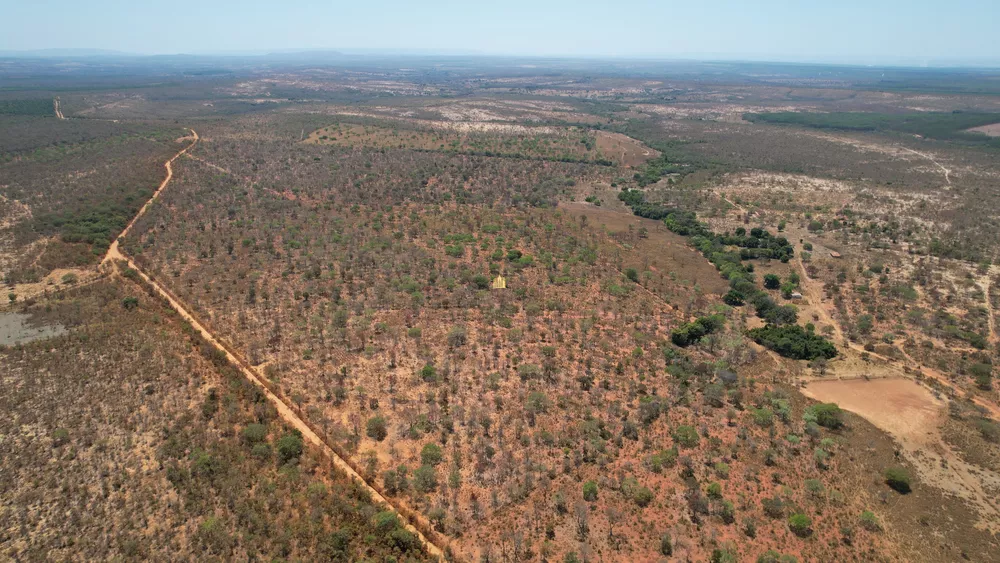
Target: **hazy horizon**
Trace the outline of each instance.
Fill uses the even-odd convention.
[[[979,0],[958,0],[945,7],[936,2],[888,0],[872,2],[848,1],[833,5],[801,7],[784,0],[769,0],[751,5],[729,0],[708,7],[669,2],[643,1],[622,8],[593,0],[537,2],[514,1],[495,7],[444,1],[415,5],[394,0],[359,5],[308,2],[286,7],[258,1],[202,3],[180,13],[176,4],[156,0],[139,5],[116,0],[96,0],[85,5],[58,0],[46,3],[18,4],[8,8],[9,29],[0,40],[0,51],[107,50],[139,55],[243,55],[290,51],[330,50],[348,53],[593,58],[621,58],[775,61],[870,65],[976,65],[1000,63],[1000,42],[993,40],[992,24],[1000,18],[1000,4]]]

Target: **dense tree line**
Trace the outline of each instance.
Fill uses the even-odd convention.
[[[748,334],[754,341],[786,357],[803,360],[811,360],[819,358],[831,359],[837,355],[836,349],[832,343],[812,331],[797,325],[778,326],[770,324],[766,326],[750,330]]]
[[[52,98],[45,98],[43,99],[28,99],[6,100],[0,100],[0,115],[28,115],[37,116],[50,115],[54,116],[54,106]]]
[[[752,122],[792,125],[821,129],[828,129],[850,131],[867,131],[890,132],[919,135],[940,140],[960,140],[1000,148],[1000,139],[977,134],[963,132],[970,128],[1000,122],[1000,114],[996,113],[952,111],[954,112],[923,112],[896,114],[869,112],[838,112],[824,113],[800,112],[747,113],[743,117]]]

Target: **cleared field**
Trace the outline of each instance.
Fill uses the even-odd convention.
[[[606,155],[614,161],[627,166],[636,167],[653,158],[657,157],[660,153],[646,146],[641,142],[620,133],[611,133],[599,130],[596,134],[596,142],[597,150]]]
[[[991,124],[968,129],[967,131],[981,133],[993,137],[1000,136],[1000,123]]]
[[[812,381],[803,390],[803,394],[821,401],[837,403],[840,407],[859,414],[880,428],[902,439],[924,441],[928,434],[936,430],[944,413],[945,402],[935,397],[928,389],[909,379],[880,378],[871,380],[859,379],[820,381]]]
[[[574,128],[535,128],[539,132],[522,134],[512,133],[458,132],[442,129],[417,129],[343,123],[325,127],[311,132],[303,142],[312,144],[357,147],[443,151],[466,154],[563,161],[636,166],[659,154],[640,142],[620,134]]]
[[[666,229],[662,222],[635,216],[628,212],[599,207],[587,203],[572,202],[559,205],[573,216],[584,216],[593,225],[606,229],[613,237],[627,245],[628,251],[623,254],[625,267],[634,267],[642,271],[655,272],[654,281],[661,275],[667,275],[681,282],[699,286],[705,292],[721,295],[728,291],[728,283],[719,274],[717,270],[689,245],[686,239]]]

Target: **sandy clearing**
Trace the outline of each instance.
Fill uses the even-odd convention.
[[[639,166],[649,159],[658,157],[660,153],[637,140],[623,134],[604,131],[596,131],[596,146],[601,153],[610,156],[626,166],[633,167]]]
[[[1000,486],[1000,473],[965,462],[959,453],[943,440],[940,429],[946,415],[944,401],[935,397],[928,389],[907,378],[886,378],[869,381],[865,379],[813,381],[801,390],[805,396],[821,401],[836,403],[842,408],[860,415],[895,438],[900,445],[903,455],[916,467],[920,480],[966,501],[981,516],[976,526],[994,533],[1000,532],[1000,506],[996,503],[994,493]]]
[[[935,434],[945,406],[944,401],[935,397],[928,389],[910,379],[902,378],[883,378],[869,380],[861,379],[812,381],[801,390],[806,396],[825,402],[836,402],[840,407],[862,416],[881,429],[899,438],[922,441]]]
[[[986,125],[969,129],[966,131],[981,133],[993,137],[1000,136],[1000,123],[996,123],[994,124]]]

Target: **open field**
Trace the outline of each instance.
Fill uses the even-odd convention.
[[[462,154],[574,162],[590,162],[606,165],[616,163],[629,166],[638,166],[659,153],[623,135],[601,131],[593,132],[575,128],[529,127],[505,131],[506,125],[499,125],[499,133],[486,129],[465,133],[454,132],[451,126],[434,129],[415,129],[360,125],[346,123],[326,127],[310,132],[304,142],[325,145],[449,152]],[[441,125],[432,123],[432,127]]]
[[[409,64],[365,58],[342,64],[243,66],[221,60],[211,73],[179,73],[174,66],[120,67],[113,82],[85,64],[65,73],[38,63],[36,83],[24,83],[17,65],[0,68],[11,84],[0,96],[0,261],[7,293],[0,314],[0,368],[8,416],[0,475],[0,552],[13,559],[265,559],[423,560],[438,555],[458,561],[768,561],[772,550],[800,561],[998,561],[1000,399],[994,377],[998,354],[1000,164],[987,130],[1000,110],[991,82],[974,72],[888,71],[888,78],[849,68],[821,80],[813,69],[752,64],[704,68],[682,62],[584,67],[551,61],[541,68],[457,60]]]
[[[982,133],[989,136],[993,137],[1000,136],[1000,123],[995,123],[993,124],[985,125],[971,128],[966,131]]]

